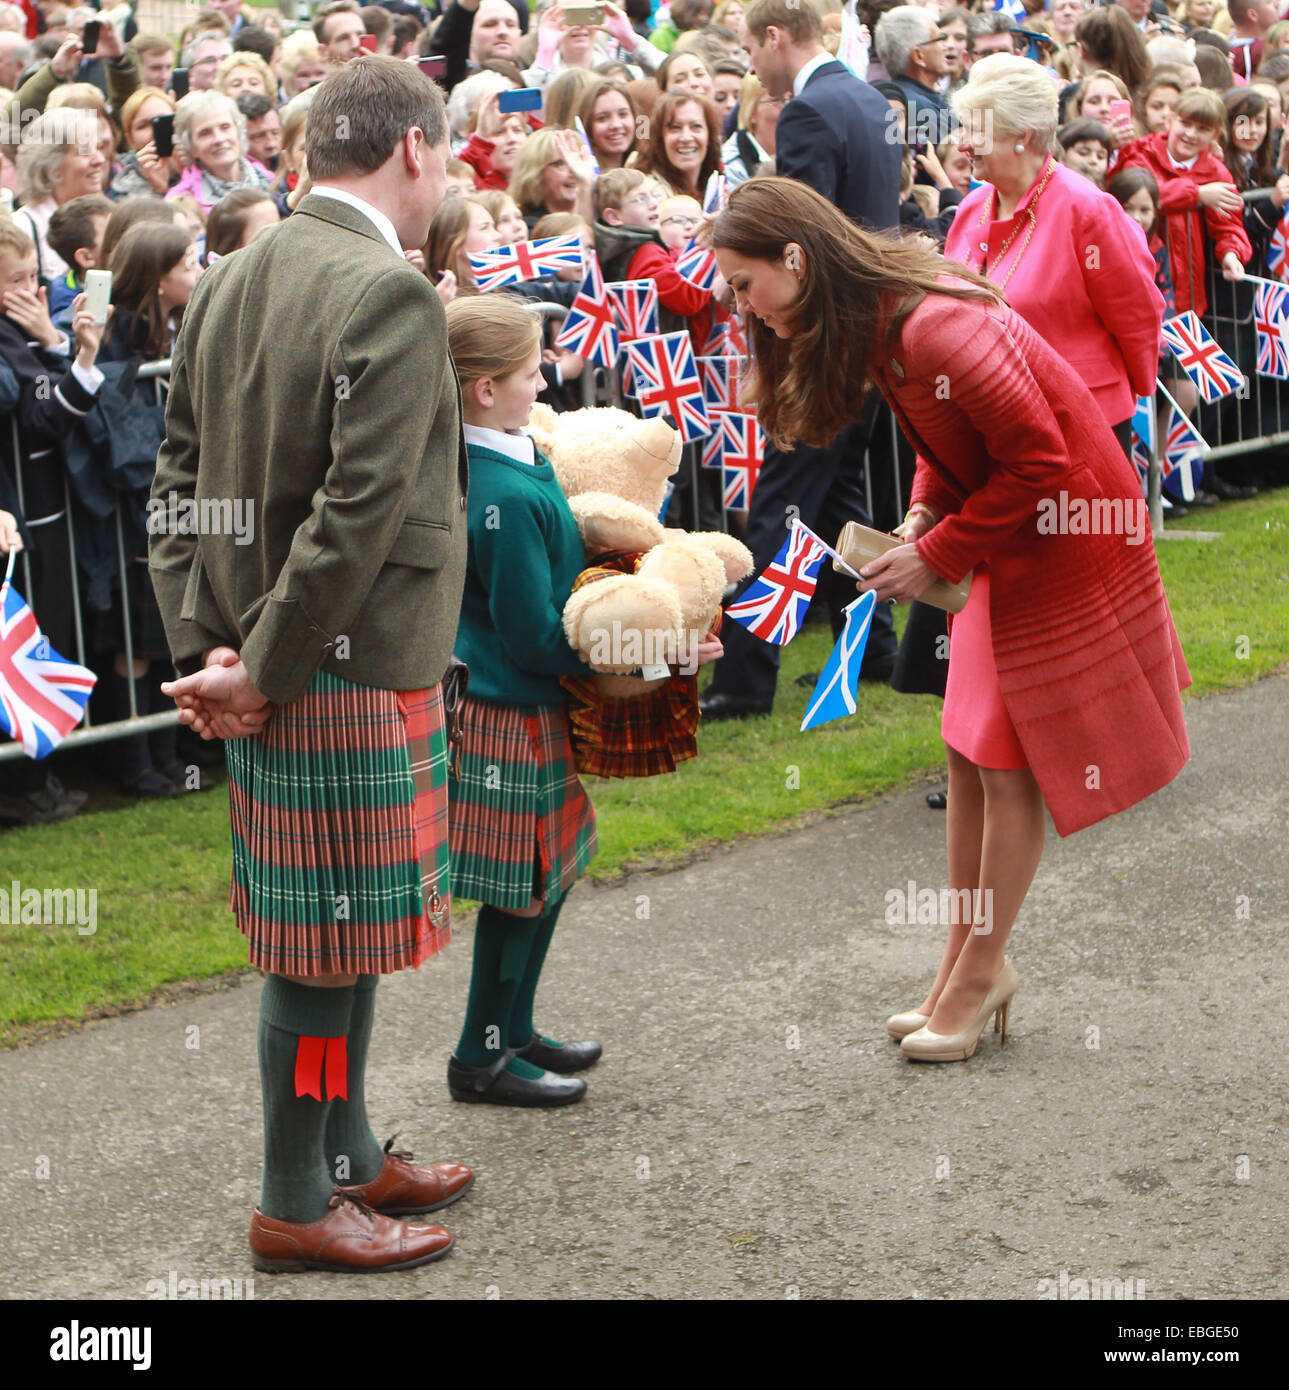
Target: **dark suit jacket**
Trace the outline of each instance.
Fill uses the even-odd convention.
[[[786,103],[776,127],[776,173],[807,183],[855,221],[871,229],[895,228],[899,222],[899,188],[903,148],[895,119],[886,100],[873,87],[855,77],[838,61],[829,61],[813,73],[798,96]]]
[[[320,666],[356,683],[389,689],[418,689],[437,683],[446,669],[456,631],[465,570],[467,473],[458,381],[449,355],[443,306],[427,279],[397,255],[363,213],[334,199],[309,194],[291,218],[209,269],[199,281],[175,347],[164,442],[152,494],[158,508],[170,498],[250,503],[254,538],[242,545],[235,534],[175,534],[158,510],[149,563],[175,664],[183,675],[199,668],[203,651],[220,643],[239,648],[253,682],[275,704],[299,698]]]

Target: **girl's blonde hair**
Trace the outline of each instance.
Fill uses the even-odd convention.
[[[450,352],[462,385],[487,377],[501,378],[524,367],[541,340],[540,321],[516,297],[493,293],[452,301],[446,308]]]

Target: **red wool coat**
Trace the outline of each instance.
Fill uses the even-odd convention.
[[[1179,692],[1191,682],[1161,582],[1148,524],[1141,545],[1128,534],[1044,534],[1045,503],[1109,498],[1140,508],[1141,485],[1086,386],[1059,355],[1007,305],[932,294],[907,317],[895,339],[875,354],[870,370],[918,453],[912,500],[924,502],[941,519],[916,542],[919,554],[939,575],[955,583],[982,561],[990,565],[992,644],[1005,704],[1058,831],[1062,837],[1128,807],[1171,782],[1190,755]]]
[[[1246,266],[1254,254],[1239,212],[1230,214],[1199,205],[1199,189],[1202,184],[1221,181],[1234,185],[1228,169],[1209,150],[1200,154],[1191,170],[1175,170],[1168,155],[1166,135],[1161,133],[1135,140],[1123,150],[1119,169],[1144,168],[1154,176],[1160,191],[1160,212],[1156,230],[1168,248],[1177,312],[1193,309],[1202,316],[1208,309],[1204,253],[1206,236],[1212,241],[1218,265],[1226,253],[1233,251]]]

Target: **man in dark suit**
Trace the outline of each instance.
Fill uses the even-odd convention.
[[[820,15],[807,0],[754,0],[745,13],[745,45],[754,71],[770,95],[788,97],[776,129],[776,172],[805,182],[863,226],[876,229],[897,227],[903,142],[887,100],[824,50]],[[759,574],[779,550],[795,517],[832,545],[846,520],[870,524],[862,478],[863,456],[871,424],[845,430],[825,448],[799,448],[784,452],[768,443],[749,513],[746,539]],[[720,718],[770,712],[774,700],[780,648],[752,636],[732,621],[721,628],[726,655],[715,665],[713,679],[699,706],[706,718]],[[880,604],[875,611],[861,674],[864,679],[888,679],[897,645],[888,610]],[[835,636],[845,624],[841,609],[856,597],[854,580],[834,572],[826,561],[816,590],[828,605]]]
[[[402,248],[422,246],[446,186],[447,126],[442,94],[412,63],[365,56],[340,66],[315,90],[306,148],[313,185],[292,217],[204,274],[187,309],[174,353],[166,428],[152,495],[150,570],[180,679],[163,687],[199,734],[226,738],[234,851],[232,903],[254,964],[266,971],[258,1030],[265,1138],[262,1194],[249,1233],[257,1269],[387,1270],[421,1264],[447,1253],[452,1237],[440,1226],[405,1225],[393,1217],[443,1207],[466,1191],[473,1175],[459,1163],[416,1166],[373,1136],[364,1104],[365,1065],[379,974],[418,964],[448,941],[447,756],[440,686],[455,638],[465,570],[467,465],[443,307],[429,282],[406,262]],[[222,506],[252,521],[233,532],[222,524]]]

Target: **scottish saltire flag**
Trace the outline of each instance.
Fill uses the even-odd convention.
[[[697,245],[692,241],[683,249],[676,262],[677,272],[684,278],[702,290],[711,291],[720,272],[714,253],[710,248]]]
[[[704,194],[703,209],[705,214],[714,215],[724,210],[728,200],[727,186],[724,174],[715,170],[709,177]]]
[[[1267,255],[1267,264],[1269,271],[1283,279],[1286,279],[1286,253],[1289,248],[1289,211],[1286,211],[1270,238]]]
[[[512,284],[552,275],[563,269],[582,271],[583,267],[581,239],[577,233],[520,243],[486,252],[467,255],[479,291],[486,292]]]
[[[1210,404],[1233,392],[1243,388],[1245,379],[1239,369],[1209,334],[1194,311],[1188,310],[1162,322],[1162,338],[1198,389],[1202,400]]]
[[[993,11],[1007,14],[1015,21],[1018,27],[1024,27],[1028,14],[1021,0],[994,0]]]
[[[794,521],[787,538],[775,558],[753,581],[740,600],[726,609],[726,615],[744,626],[755,636],[777,645],[785,645],[796,635],[813,598],[820,568],[830,552],[829,547],[799,521]]]
[[[801,725],[801,732],[856,712],[858,683],[876,601],[875,591],[867,590],[844,609],[845,626],[819,678]]]
[[[1139,397],[1132,420],[1131,441],[1131,458],[1142,480],[1146,479],[1148,473],[1150,452],[1154,449],[1155,431],[1155,415],[1153,397]]]
[[[622,343],[657,334],[659,329],[657,288],[652,280],[608,282],[605,287],[617,316]]]
[[[1168,428],[1161,459],[1161,482],[1171,495],[1186,500],[1193,500],[1196,488],[1202,481],[1207,444],[1186,415],[1175,406],[1170,406]]]
[[[686,442],[703,438],[711,432],[712,426],[704,409],[702,388],[688,332],[681,331],[634,340],[626,344],[627,360],[634,372],[633,385],[645,418],[668,414]]]
[[[748,507],[764,460],[764,435],[755,414],[744,412],[726,412],[717,417],[722,438],[721,461],[727,496],[724,506],[741,509]],[[731,501],[728,496],[733,486],[735,495],[745,500]],[[730,474],[739,475],[732,479]]]
[[[743,364],[741,359],[730,356],[705,356],[697,359],[703,386],[705,404],[709,415],[724,412],[739,412],[746,409],[739,401],[740,375]]]
[[[1262,282],[1256,287],[1254,303],[1254,322],[1258,352],[1257,371],[1261,376],[1289,380],[1289,349],[1285,343],[1286,321],[1286,303],[1289,299],[1289,286],[1278,286]]]
[[[618,330],[612,305],[607,294],[596,255],[591,253],[586,275],[555,342],[555,346],[572,352],[597,365],[607,368],[614,366],[620,351]]]
[[[89,669],[68,661],[55,651],[40,630],[32,610],[6,577],[0,588],[0,730],[6,733],[33,758],[45,758],[80,722],[97,678]]]

